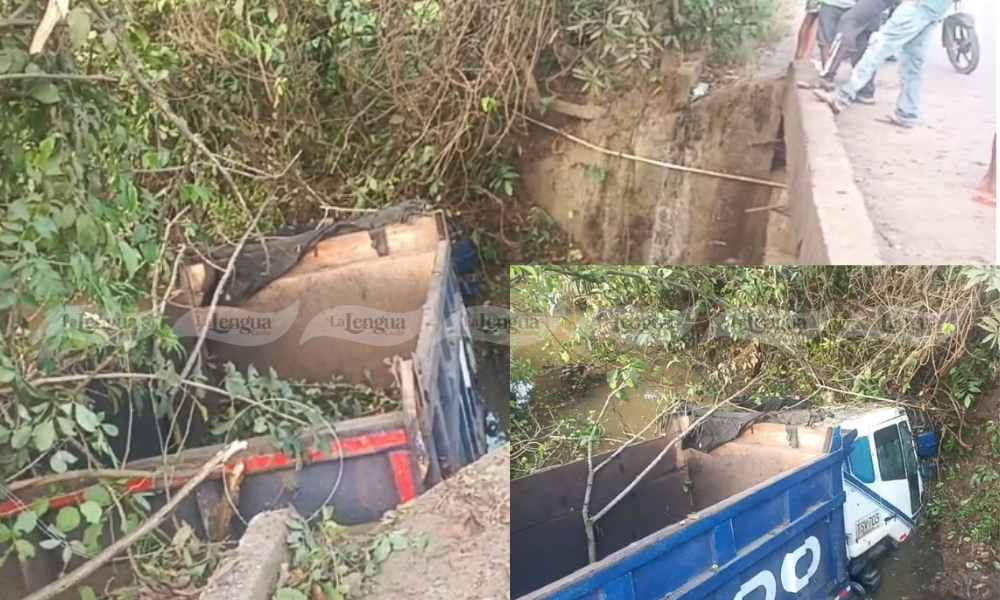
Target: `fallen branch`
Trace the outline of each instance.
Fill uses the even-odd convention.
[[[65,19],[69,12],[69,0],[49,0],[41,20],[36,30],[29,48],[29,54],[34,55],[39,53],[43,50],[46,43],[52,32],[57,24]]]
[[[29,80],[33,79],[44,80],[78,81],[83,82],[96,82],[100,81],[107,82],[118,82],[117,78],[111,76],[99,74],[89,75],[62,73],[12,73],[10,74],[0,74],[0,80]]]
[[[664,446],[660,452],[620,493],[591,518],[589,514],[589,501],[594,477],[599,469],[607,465],[613,457],[602,462],[596,469],[592,467],[590,458],[588,454],[588,485],[585,494],[585,500],[581,510],[588,539],[588,554],[591,563],[596,562],[596,542],[593,532],[594,524],[602,518],[634,489],[656,466],[676,444],[696,429],[716,411],[741,395],[761,378],[757,376],[739,390],[707,411]],[[634,440],[635,436],[616,451],[615,456]]]
[[[153,477],[156,473],[152,471],[129,469],[99,469],[75,470],[57,474],[17,481],[8,484],[8,489],[13,492],[30,487],[40,486],[44,487],[67,481],[91,477],[97,479],[140,479]]]
[[[607,155],[679,171],[767,186],[782,189],[788,188],[786,184],[775,181],[725,173],[704,169],[694,168],[626,153],[605,148],[568,133],[560,129],[522,114],[521,116],[527,121],[537,126],[557,134],[583,146]]]
[[[57,376],[29,380],[25,383],[31,387],[76,382],[84,380],[148,380],[167,381],[164,377],[158,374],[146,373],[114,372],[110,373],[92,373]],[[302,425],[309,425],[306,421],[285,414],[255,399],[245,396],[231,393],[226,389],[183,377],[178,377],[178,385],[187,386],[222,395],[231,399],[254,405],[261,409],[280,414],[285,418],[296,422]],[[8,388],[0,388],[0,393],[5,392]]]
[[[49,600],[77,585],[113,558],[130,547],[138,540],[151,532],[202,482],[217,468],[238,452],[245,449],[248,444],[244,441],[236,441],[221,451],[201,468],[163,507],[149,517],[135,530],[109,546],[102,552],[73,571],[25,598],[24,600]]]

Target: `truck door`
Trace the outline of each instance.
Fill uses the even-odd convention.
[[[873,435],[880,478],[872,486],[873,490],[906,515],[912,518],[920,508],[920,484],[912,438],[909,428],[904,421],[891,424],[875,431]]]

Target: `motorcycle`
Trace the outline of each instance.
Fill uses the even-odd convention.
[[[980,47],[978,38],[975,28],[975,20],[972,15],[961,11],[961,0],[954,0],[954,11],[943,20],[942,27],[942,42],[952,66],[961,74],[971,74],[978,66],[980,58]],[[894,9],[883,13],[880,20],[880,26],[886,24]],[[897,60],[894,56],[890,60]]]
[[[980,46],[975,27],[975,21],[973,15],[961,11],[961,0],[954,0],[954,12],[944,19],[942,27],[942,42],[952,65],[959,73],[970,74],[977,68],[980,58]]]

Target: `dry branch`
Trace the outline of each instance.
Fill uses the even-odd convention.
[[[70,573],[30,595],[23,600],[49,600],[74,587],[120,553],[126,550],[141,538],[153,531],[187,496],[217,468],[238,452],[245,449],[248,444],[244,441],[237,441],[222,450],[202,467],[167,503],[143,522],[138,528],[109,546],[99,554]]]
[[[668,169],[754,184],[783,189],[787,187],[785,183],[769,180],[756,178],[685,166],[613,150],[598,145],[573,135],[561,129],[535,119],[526,115],[521,115],[525,120],[533,124],[600,153],[615,157],[643,163]]]
[[[722,401],[718,402],[664,446],[660,452],[624,489],[595,515],[591,518],[589,502],[595,475],[597,470],[605,466],[610,460],[603,461],[596,469],[592,466],[588,448],[588,478],[584,502],[581,512],[588,541],[588,555],[591,563],[596,562],[596,540],[594,534],[594,525],[634,489],[656,466],[676,444],[696,429],[716,411],[741,395],[753,385],[760,380],[760,375],[750,381],[739,390]],[[624,444],[616,451],[615,455],[619,454],[634,438]]]

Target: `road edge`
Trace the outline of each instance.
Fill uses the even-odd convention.
[[[817,100],[809,90],[800,88],[799,83],[816,81],[818,75],[808,60],[792,62],[789,67],[784,102],[784,138],[786,146],[788,181],[788,213],[793,225],[797,262],[801,264],[843,264],[876,265],[885,263],[880,254],[876,231],[859,188],[855,184],[853,169],[839,134],[834,116],[828,107]]]

